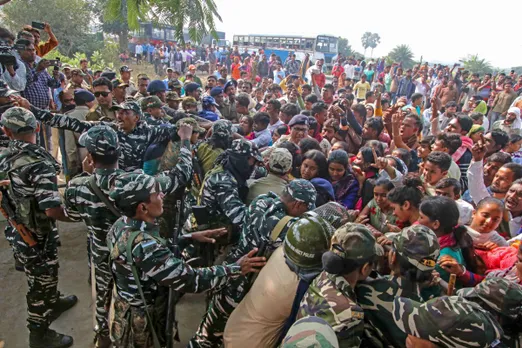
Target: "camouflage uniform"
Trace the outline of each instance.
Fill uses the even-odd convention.
[[[287,214],[285,205],[279,196],[271,192],[269,194],[261,195],[255,199],[247,209],[245,214],[245,218],[238,246],[231,251],[227,257],[224,264],[232,264],[255,248],[260,248],[262,243],[269,243],[269,252],[273,251],[282,244],[286,235],[286,229],[282,230],[274,243],[269,240],[272,231],[283,217]],[[189,347],[212,347],[221,345],[224,330],[229,316],[246,294],[249,287],[249,278],[242,276],[231,281],[223,288],[213,292],[205,314],[195,335],[189,343]],[[305,180],[297,179],[287,185],[284,192],[298,201],[302,201],[308,204],[308,209],[314,209],[316,194],[312,184]]]
[[[50,324],[52,310],[57,302],[59,294],[57,290],[58,280],[57,228],[54,220],[46,216],[45,210],[61,206],[61,199],[58,191],[56,174],[59,170],[59,166],[55,159],[41,146],[17,140],[11,140],[8,147],[0,155],[0,180],[10,180],[9,190],[10,198],[2,197],[10,200],[16,207],[16,217],[32,234],[37,243],[35,248],[40,251],[42,259],[35,253],[34,249],[28,246],[17,231],[12,228],[6,229],[6,237],[12,246],[17,259],[23,264],[28,283],[27,299],[28,313],[28,326],[31,331],[41,330],[45,331]],[[1,124],[15,133],[34,132],[37,127],[37,122],[34,116],[27,110],[17,107],[13,107],[5,112],[2,116]]]
[[[208,219],[211,226],[233,226],[230,237],[233,242],[237,242],[243,223],[246,207],[243,201],[246,197],[248,190],[246,182],[253,169],[248,166],[248,159],[252,157],[258,162],[262,162],[262,158],[256,146],[248,141],[241,139],[233,141],[231,147],[218,157],[215,163],[215,167],[206,174],[198,200],[199,204],[205,206],[208,214]]]
[[[160,99],[156,96],[150,96],[143,98],[140,102],[142,110],[146,110],[148,108],[162,108],[162,103]],[[148,125],[160,125],[170,123],[171,117],[167,115],[161,118],[154,118],[150,113],[144,112],[144,119]]]
[[[292,325],[284,339],[281,346],[285,348],[315,347],[318,348],[334,348],[339,347],[339,343],[334,331],[330,325],[324,320],[318,317],[311,316],[309,317],[303,318],[297,321]]]
[[[503,278],[496,278],[487,278],[482,282],[473,288],[466,288],[458,291],[457,295],[467,300],[478,304],[493,315],[501,325],[504,331],[504,335],[501,341],[509,347],[522,347],[522,286],[513,282],[511,282]]]
[[[239,265],[216,266],[200,269],[193,269],[181,259],[176,258],[159,235],[159,228],[157,224],[136,220],[123,215],[113,226],[106,237],[110,252],[111,268],[115,281],[115,290],[113,320],[111,327],[111,338],[116,347],[151,347],[152,324],[146,318],[145,309],[153,310],[159,285],[174,287],[177,291],[193,293],[201,292],[224,284],[228,278],[241,274]],[[110,195],[119,210],[134,210],[138,204],[148,199],[158,189],[167,194],[177,188],[177,183],[169,176],[152,177],[145,174],[128,173],[116,178],[115,187]],[[138,285],[132,273],[131,261],[136,268],[146,302],[144,305],[138,290]],[[132,255],[126,254],[129,241]],[[136,236],[131,242],[131,234]],[[164,329],[156,324],[156,329]]]
[[[112,275],[108,264],[109,254],[106,242],[107,232],[118,218],[100,199],[93,191],[89,182],[91,175],[85,173],[76,177],[69,182],[64,194],[64,199],[67,215],[72,218],[84,221],[87,227],[90,241],[89,249],[92,256],[92,263],[94,267],[95,284],[96,296],[96,332],[103,336],[108,336],[108,316],[107,309],[110,298]],[[89,153],[104,156],[111,152],[119,150],[117,134],[112,128],[104,125],[99,125],[91,128],[86,132],[82,134],[79,140],[80,145],[86,147]],[[125,172],[120,169],[106,169],[96,168],[93,174],[96,180],[96,184],[104,194],[108,197],[115,178]]]
[[[462,347],[466,348],[477,347],[495,347],[500,345],[500,340],[503,334],[500,324],[486,311],[475,303],[467,301],[457,296],[446,296],[433,299],[425,303],[420,303],[404,297],[399,297],[394,300],[392,306],[393,319],[387,325],[395,326],[404,333],[405,339],[398,346],[405,346],[406,335],[411,335],[429,341],[439,347]]]
[[[365,343],[378,347],[388,346],[403,347],[406,339],[404,332],[389,324],[392,320],[392,305],[395,297],[400,296],[422,302],[430,298],[431,293],[441,293],[437,285],[435,290],[422,288],[420,284],[411,281],[403,277],[390,276],[376,279],[368,279],[358,284],[355,289],[359,305],[364,309],[365,321]],[[393,248],[399,256],[404,258],[420,271],[429,271],[434,269],[440,250],[437,238],[433,231],[423,225],[414,225],[404,229],[396,236],[393,242]]]
[[[364,332],[364,311],[357,303],[357,299],[354,290],[342,274],[335,274],[328,272],[327,267],[311,284],[301,302],[297,318],[315,316],[324,319],[335,331],[341,347],[360,347]],[[378,255],[383,255],[382,248],[376,244],[375,238],[367,228],[360,224],[348,223],[336,231],[332,239],[332,246],[331,251],[323,255],[323,265],[327,259],[335,263],[340,263],[345,261],[362,263],[371,262]]]
[[[125,171],[131,171],[143,168],[143,160],[145,152],[152,143],[167,141],[176,130],[170,125],[152,126],[138,120],[136,127],[128,134],[120,130],[117,131],[119,141],[121,148],[119,160],[119,167]],[[70,130],[74,132],[82,133],[96,124],[89,122],[81,121],[62,115],[52,114],[48,111],[32,107],[31,111],[34,113],[37,119],[53,127]],[[122,109],[131,110],[141,117],[142,115],[141,110],[137,103],[132,101],[128,101],[114,107],[116,109]],[[101,124],[105,124],[109,126],[114,126],[114,123],[101,122]]]

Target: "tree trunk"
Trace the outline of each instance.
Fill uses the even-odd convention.
[[[122,16],[121,31],[119,34],[119,43],[120,53],[125,51],[128,50],[128,36],[129,32],[127,16],[128,16],[127,0],[122,0],[121,3],[121,10]]]

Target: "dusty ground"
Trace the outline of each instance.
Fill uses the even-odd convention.
[[[64,293],[77,295],[79,299],[77,305],[57,319],[51,327],[59,332],[73,336],[75,342],[74,347],[81,348],[93,347],[92,341],[93,337],[91,289],[87,282],[88,276],[86,244],[86,229],[83,223],[59,223],[59,229],[62,245],[59,250],[60,271],[59,276],[59,289]],[[0,240],[0,282],[1,286],[0,309],[0,341],[5,340],[5,348],[19,348],[28,346],[28,331],[26,327],[26,307],[25,294],[27,290],[26,278],[23,273],[15,271],[14,266],[12,252],[2,233]],[[204,295],[188,295],[183,297],[177,308],[177,317],[180,324],[180,336],[182,342],[174,347],[185,347],[187,342],[196,329],[204,310]],[[0,221],[0,228],[3,232],[5,223]]]

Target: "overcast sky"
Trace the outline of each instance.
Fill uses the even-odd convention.
[[[489,4],[484,0],[475,1],[467,0],[442,0],[427,2],[410,0],[358,2],[339,0],[324,1],[270,0],[215,0],[223,22],[217,24],[217,29],[226,32],[227,39],[231,41],[234,34],[273,34],[315,36],[319,34],[328,34],[347,38],[352,47],[359,52],[364,52],[361,42],[361,35],[367,31],[378,33],[381,38],[381,43],[374,51],[374,57],[385,56],[397,45],[406,44],[410,46],[417,61],[422,54],[424,61],[456,62],[469,54],[478,54],[480,58],[486,58],[494,67],[509,68],[513,66],[522,66],[522,47],[519,14],[520,7],[515,0],[496,0]]]

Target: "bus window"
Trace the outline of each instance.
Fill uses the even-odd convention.
[[[238,36],[233,36],[233,45],[239,45],[238,40],[239,39]]]
[[[280,47],[283,48],[288,48],[287,41],[287,39],[285,38],[280,38]]]
[[[165,35],[167,40],[171,40],[171,41],[175,40],[174,30],[172,29],[165,29],[165,34],[167,35]]]
[[[266,46],[267,42],[267,37],[264,37],[264,36],[260,38],[261,40],[261,44],[264,46]]]
[[[152,39],[157,40],[164,40],[164,30],[162,29],[156,28],[152,28]]]
[[[261,38],[256,36],[255,38],[254,36],[254,45],[256,46],[260,46],[261,44]]]

